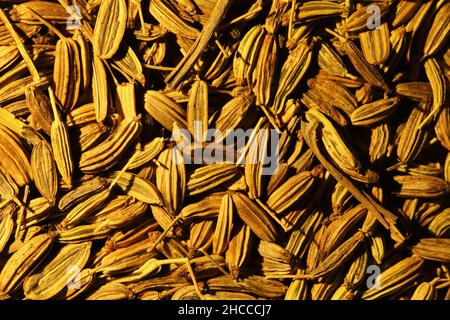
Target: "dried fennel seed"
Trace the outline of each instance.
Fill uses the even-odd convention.
[[[423,300],[449,299],[450,227],[450,114],[449,87],[450,53],[448,49],[450,5],[447,1],[312,1],[152,0],[148,2],[119,0],[57,1],[5,1],[0,10],[0,264],[0,299],[165,299],[275,299],[286,300],[327,299],[400,299]],[[380,270],[374,279],[370,270]]]

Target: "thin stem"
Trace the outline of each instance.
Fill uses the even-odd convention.
[[[21,40],[4,12],[0,7],[0,18],[13,39],[16,43],[17,49],[18,49],[28,68],[32,76],[35,83],[39,82],[41,78],[40,77],[35,65],[34,64]]]

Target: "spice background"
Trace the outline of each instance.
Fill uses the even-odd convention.
[[[73,0],[43,1],[7,0],[0,3],[0,299],[116,300],[120,299],[163,300],[197,299],[354,300],[363,299],[450,300],[450,101],[448,92],[450,75],[450,2],[443,0],[396,1],[210,0]]]

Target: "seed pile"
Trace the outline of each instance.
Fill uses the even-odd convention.
[[[450,104],[448,93],[450,74],[450,2],[442,0],[399,1],[201,0],[62,0],[54,1],[5,1],[0,11],[0,295],[4,299],[319,299],[450,299]],[[242,145],[228,141],[232,131],[253,129]],[[276,163],[276,170],[267,174],[268,164]],[[217,130],[212,140],[207,129]],[[203,161],[191,161],[197,153]]]

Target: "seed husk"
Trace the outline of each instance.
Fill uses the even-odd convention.
[[[82,270],[89,257],[91,249],[91,243],[89,242],[79,244],[69,244],[60,249],[58,253],[51,262],[47,264],[44,268],[37,271],[31,276],[26,279],[24,283],[24,291],[27,299],[38,300],[45,300],[50,299],[55,296],[66,286],[71,282],[75,286],[79,270]],[[72,269],[71,273],[67,271]]]
[[[109,0],[101,2],[97,17],[93,34],[93,44],[94,52],[99,58],[104,59],[112,58],[117,51],[119,47],[125,32],[127,17],[127,9],[125,0]]]
[[[24,279],[48,253],[51,246],[55,239],[56,233],[49,233],[38,235],[28,241],[11,256],[3,267],[0,276],[0,292],[9,293],[17,289],[17,287],[21,285]]]
[[[50,203],[54,203],[56,200],[56,195],[58,191],[58,184],[57,169],[55,164],[51,145],[44,140],[39,143],[34,145],[31,157],[31,167],[35,184],[37,188],[43,197],[47,199]]]

